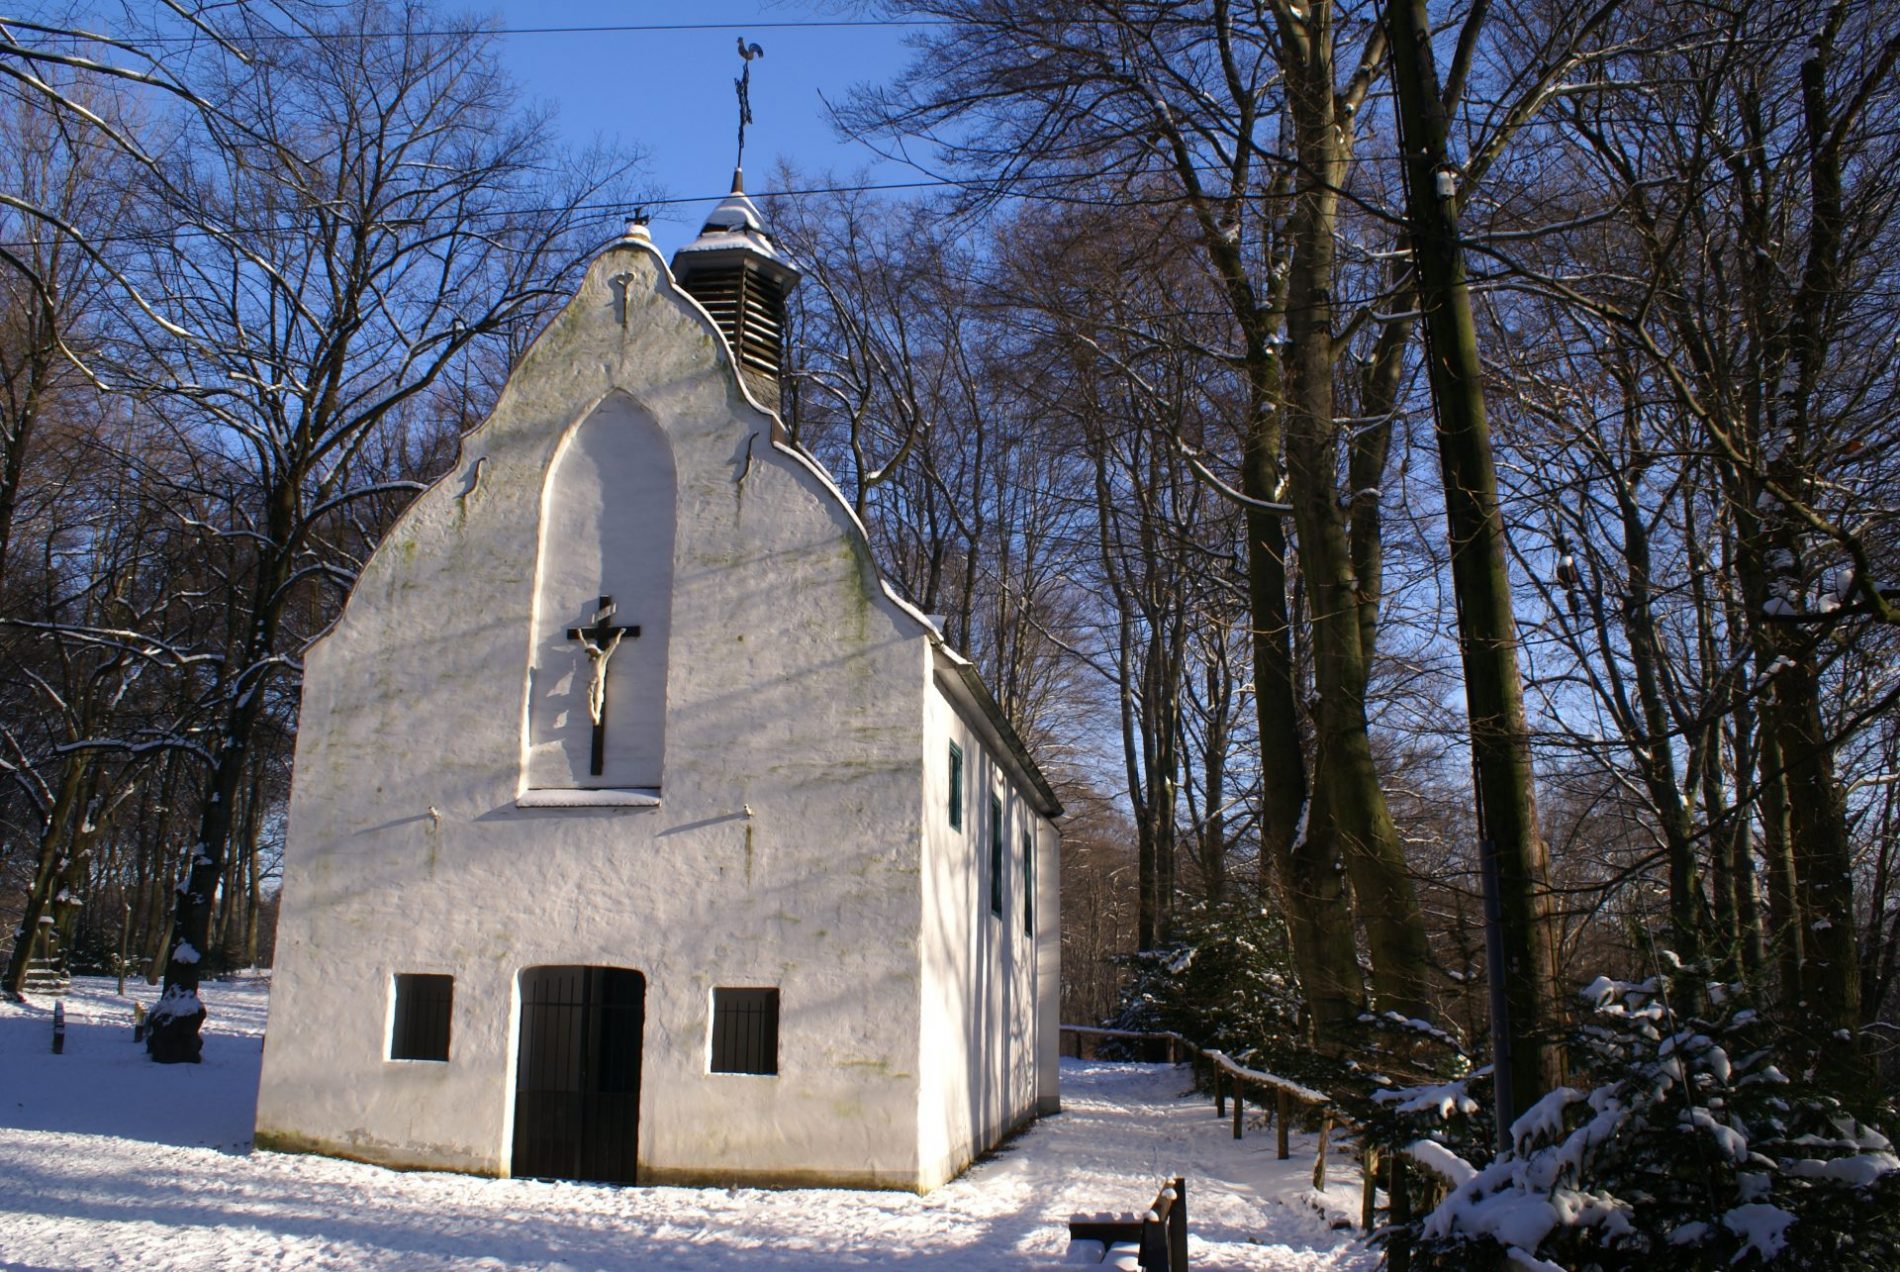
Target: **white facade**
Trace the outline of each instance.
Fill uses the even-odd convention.
[[[1058,900],[1055,801],[963,661],[876,575],[862,530],[833,485],[741,388],[726,340],[640,234],[606,251],[519,368],[451,473],[417,500],[369,562],[338,624],[308,655],[284,872],[284,903],[257,1119],[258,1146],[328,1153],[396,1166],[511,1173],[525,969],[554,965],[633,969],[646,978],[637,1093],[639,1181],[934,1187],[1055,1098]],[[715,988],[777,989],[777,1074],[710,1072]],[[399,975],[453,977],[446,1060],[390,1059]],[[601,773],[591,772],[590,658],[569,632],[593,623],[603,595],[629,632],[608,660]],[[1002,810],[1001,914],[991,912],[990,794]],[[954,740],[964,758],[962,829],[949,828],[947,756]],[[1034,867],[1034,932],[1025,932],[1025,835]]]

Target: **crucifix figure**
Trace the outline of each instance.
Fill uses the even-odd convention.
[[[616,608],[611,596],[601,596],[591,626],[567,629],[567,639],[579,641],[590,662],[591,676],[588,692],[588,707],[593,726],[592,736],[591,775],[602,775],[604,758],[606,682],[608,663],[623,636],[640,637],[639,626],[615,626],[610,622]]]

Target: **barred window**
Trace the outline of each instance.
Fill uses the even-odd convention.
[[[447,1062],[449,1056],[453,994],[453,976],[440,974],[397,974],[394,978],[394,1003],[389,1059]]]
[[[715,988],[713,1002],[711,1071],[717,1073],[776,1075],[778,1071],[779,990],[775,988]]]

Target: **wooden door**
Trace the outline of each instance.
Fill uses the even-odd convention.
[[[639,972],[620,968],[557,966],[524,969],[521,975],[521,1002],[512,1171],[515,1176],[620,1183],[636,1183],[645,979]]]

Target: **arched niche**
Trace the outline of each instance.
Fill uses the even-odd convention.
[[[669,440],[652,416],[625,394],[616,392],[602,401],[565,439],[550,469],[543,495],[527,729],[526,787],[530,790],[593,789],[656,789],[661,785],[676,509],[676,474]],[[599,772],[593,772],[596,729],[591,699],[599,655],[611,638],[598,635],[601,628],[628,628],[606,655]],[[614,613],[602,619],[598,603],[611,596]]]

